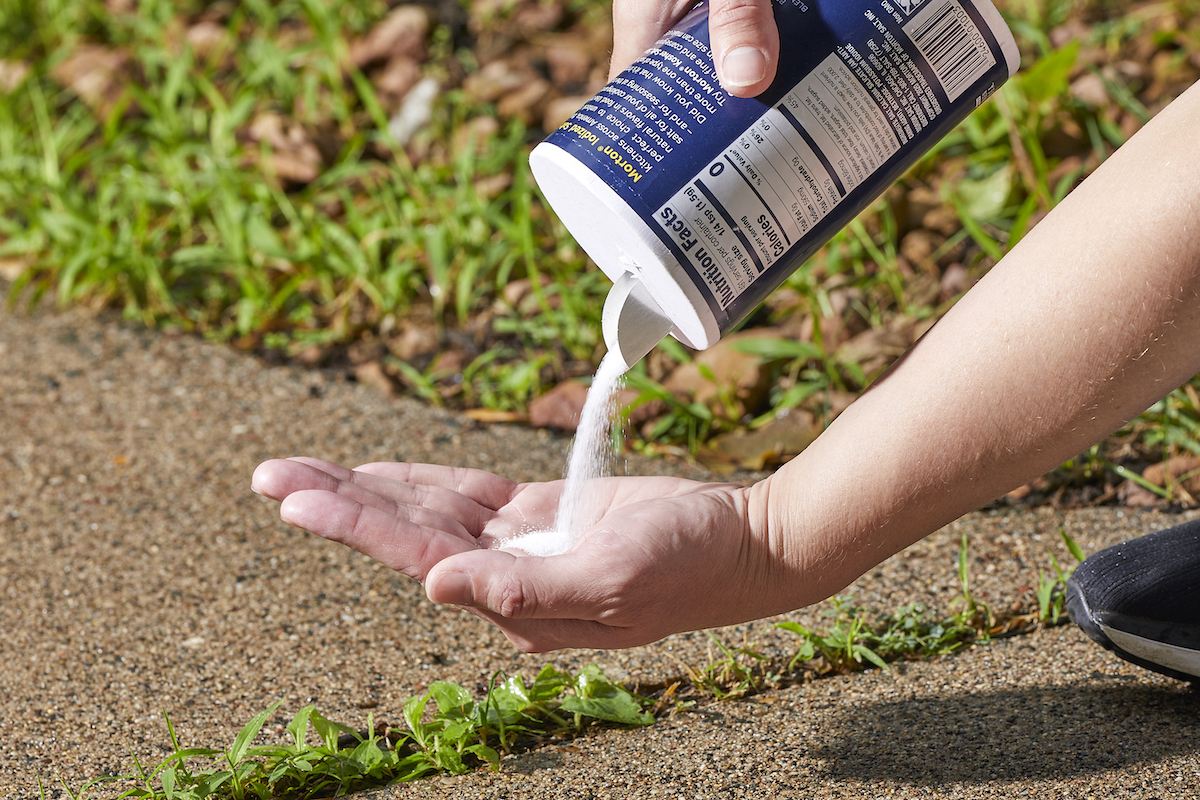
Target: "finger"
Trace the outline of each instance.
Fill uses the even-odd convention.
[[[353,472],[350,468],[322,459],[304,456],[297,456],[286,459],[288,461],[307,465],[343,480],[349,480]]]
[[[438,486],[404,483],[368,473],[354,471],[326,461],[302,457],[265,462],[256,469],[251,486],[258,493],[281,500],[292,492],[303,490],[322,490],[344,495],[359,502],[392,514],[398,505],[421,506],[449,518],[442,527],[448,530],[460,529],[473,537],[478,537],[489,520],[495,516],[495,512],[456,492]]]
[[[358,504],[371,507],[386,514],[413,520],[428,527],[441,530],[469,541],[478,539],[486,522],[495,514],[465,497],[441,488],[399,483],[373,476],[342,470],[349,480],[343,480],[300,461],[288,459],[263,476],[263,485],[283,499],[299,491],[321,491],[340,496]],[[281,491],[280,486],[286,486],[288,491]]]
[[[285,459],[274,459],[261,463],[252,474],[251,489],[258,494],[278,500],[282,500],[292,492],[305,489],[328,489],[332,492],[338,480],[352,481],[354,473],[349,469],[336,464],[318,459],[303,457],[294,457]]]
[[[694,5],[694,0],[613,0],[614,39],[609,78],[613,78],[640,57]]]
[[[560,587],[540,581],[538,570],[547,570],[546,559],[516,556],[499,551],[478,551],[449,558],[430,571],[425,582],[427,596],[436,603],[456,605],[492,623],[502,631],[512,644],[528,654],[574,647],[622,648],[646,644],[661,637],[644,625],[634,626],[588,618],[597,613],[597,604],[585,593],[570,590],[582,582],[565,581]],[[554,558],[553,572],[571,572],[560,563],[565,557]]]
[[[518,555],[500,550],[477,550],[460,555],[441,563],[429,574],[426,586],[427,596],[434,602],[468,607],[489,612],[508,620],[549,620],[588,619],[607,624],[617,623],[617,598],[610,596],[608,587],[622,584],[618,567],[602,565],[573,553],[547,558]]]
[[[713,0],[709,13],[710,36],[718,77],[723,87],[732,94],[741,97],[753,97],[765,90],[774,79],[779,53],[779,37],[772,10],[771,0]]]
[[[284,521],[330,540],[342,543],[390,568],[423,582],[431,568],[444,559],[473,550],[479,545],[469,536],[454,535],[435,524],[428,524],[435,515],[425,509],[401,507],[398,513],[390,514],[340,495],[320,490],[301,490],[288,495],[281,504],[280,515]]]
[[[521,485],[497,475],[481,470],[426,464],[395,462],[374,462],[355,467],[355,472],[380,476],[395,481],[441,487],[460,494],[489,509],[496,510],[510,502]]]
[[[337,487],[327,489],[358,498],[348,487],[353,485],[400,505],[420,506],[448,517],[458,522],[474,537],[478,537],[489,520],[495,516],[494,509],[484,506],[457,490],[419,480],[420,474],[411,482],[374,473],[366,469],[349,470],[317,459],[291,459],[303,463],[314,463],[318,469],[327,466],[338,470],[334,473],[341,482]],[[374,467],[429,466],[423,465],[378,464],[365,466]],[[512,482],[479,471],[478,475],[489,476],[506,485]],[[387,511],[390,507],[372,503],[369,498],[363,501]],[[461,473],[478,471],[457,470]],[[471,478],[463,477],[460,483]],[[312,488],[328,488],[318,486]]]

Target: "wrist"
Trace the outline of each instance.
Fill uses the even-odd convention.
[[[880,562],[938,527],[927,528],[930,498],[916,488],[912,469],[904,456],[911,449],[897,430],[885,446],[863,430],[879,430],[874,398],[864,397],[851,406],[812,444],[775,473],[749,488],[747,506],[751,537],[769,550],[780,594],[789,597],[790,609],[808,605],[833,596]]]
[[[813,604],[836,594],[873,565],[851,556],[862,549],[859,521],[849,511],[848,505],[830,493],[828,483],[809,471],[816,460],[802,453],[774,474],[748,488],[746,505],[750,539],[768,555],[769,567],[766,577],[774,613],[781,613]]]

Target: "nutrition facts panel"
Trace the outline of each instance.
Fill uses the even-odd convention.
[[[657,223],[668,232],[724,308],[912,139],[942,114],[943,108],[927,74],[945,91],[953,79],[956,90],[995,62],[971,20],[963,15],[957,0],[931,3],[899,37],[870,11],[865,16],[874,23],[875,35],[857,48],[849,44],[837,48],[658,209]]]
[[[702,272],[711,275],[710,286],[719,295],[737,295],[901,147],[885,115],[839,56],[832,54],[713,161],[659,211],[663,223],[678,215],[688,221],[698,238],[692,257]],[[708,258],[731,267],[718,276]]]

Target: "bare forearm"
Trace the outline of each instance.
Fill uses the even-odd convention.
[[[852,406],[805,453],[750,492],[755,529],[766,532],[790,574],[807,576],[788,605],[815,601],[834,592],[884,558],[952,520],[1074,456],[1134,416],[1200,370],[1200,84],[1159,115],[1042,222],[907,354],[903,362]]]

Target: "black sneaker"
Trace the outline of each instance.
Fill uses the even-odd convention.
[[[1185,681],[1200,681],[1200,518],[1176,527],[1141,537],[1095,553],[1078,566],[1067,585],[1067,607],[1071,619],[1098,643],[1125,660],[1162,674]]]

